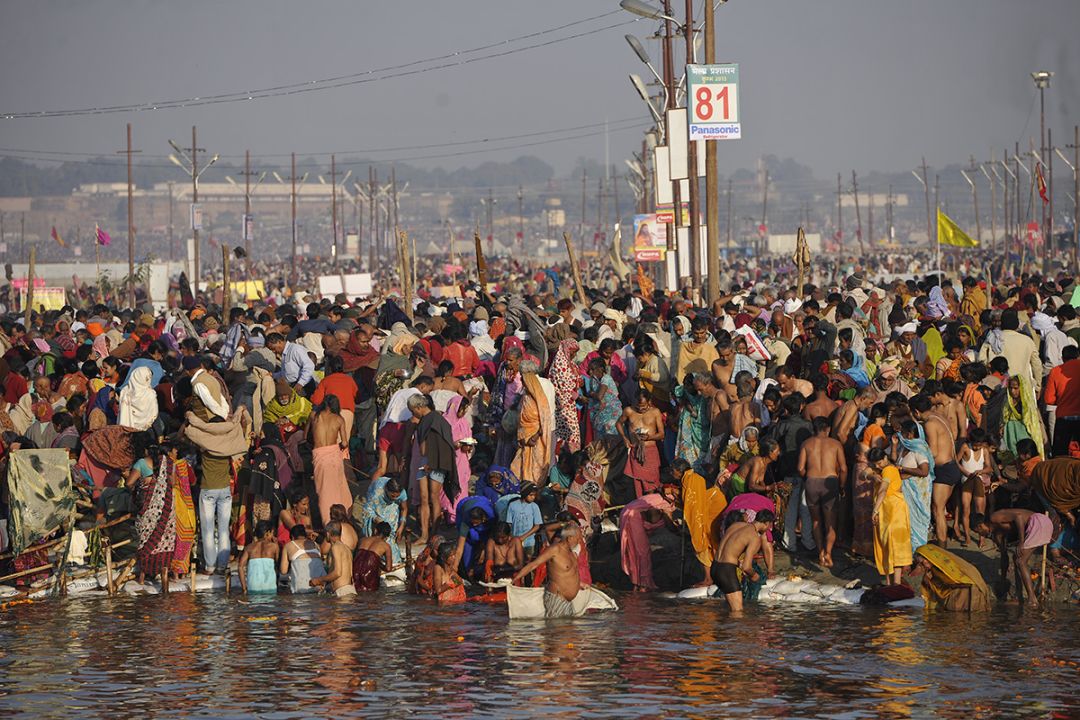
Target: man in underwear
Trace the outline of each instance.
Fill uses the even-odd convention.
[[[525,552],[520,538],[514,536],[510,524],[505,522],[498,522],[486,544],[484,555],[484,580],[489,583],[504,578],[512,577],[524,564]]]
[[[767,509],[757,513],[753,523],[735,522],[725,532],[710,570],[710,575],[719,592],[724,594],[728,602],[732,614],[741,614],[743,607],[742,581],[739,576],[740,571],[754,583],[760,581],[760,576],[753,566],[754,557],[763,545],[763,535],[773,526],[774,514]]]
[[[333,395],[327,395],[323,407],[314,417],[309,424],[306,437],[312,444],[313,473],[320,514],[324,525],[332,521],[330,510],[333,505],[339,504],[345,507],[352,507],[353,499],[349,490],[344,470],[344,459],[347,455],[348,441],[344,419],[339,414],[340,408],[338,398]]]
[[[388,522],[378,522],[373,526],[374,534],[360,539],[359,543],[352,561],[352,575],[353,585],[357,592],[373,592],[379,588],[379,582],[382,571],[389,571],[394,568],[392,550],[387,540],[393,532]]]
[[[941,418],[947,426],[952,437],[961,438],[966,435],[967,421],[966,410],[957,393],[957,397],[953,397],[948,393],[949,389],[956,390],[954,381],[949,380],[943,381],[929,380],[924,385],[921,393],[930,397],[932,404],[931,414]],[[961,385],[959,389],[961,394],[965,386]]]
[[[977,515],[972,521],[973,529],[982,536],[992,539],[998,546],[1000,554],[1001,586],[1007,588],[1008,561],[1007,543],[1018,543],[1014,554],[1015,572],[1019,577],[1029,606],[1036,607],[1038,603],[1028,564],[1035,550],[1051,543],[1058,533],[1054,523],[1050,515],[1021,508],[1010,508],[995,512],[988,517]]]
[[[578,564],[578,558],[574,551],[580,540],[580,526],[575,522],[564,522],[557,536],[537,558],[517,571],[513,578],[515,584],[539,566],[546,563],[547,569],[547,578],[544,597],[545,608],[555,605],[563,605],[574,600],[582,588]]]
[[[357,594],[355,586],[351,582],[352,554],[348,547],[341,542],[341,523],[332,520],[325,526],[326,537],[322,550],[329,560],[329,566],[326,576],[312,578],[309,582],[312,587],[326,587],[338,597],[344,597]]]
[[[964,477],[955,459],[955,439],[947,423],[939,416],[932,412],[933,404],[930,398],[923,393],[910,398],[909,407],[914,418],[923,424],[925,436],[935,463],[932,497],[932,511],[935,529],[935,543],[944,548],[947,544],[946,505],[956,486],[963,483]]]
[[[629,455],[624,474],[633,479],[636,497],[658,490],[660,485],[660,457],[657,443],[663,440],[665,435],[663,417],[662,413],[654,407],[651,396],[647,393],[641,392],[638,396],[635,406],[625,408],[618,424],[617,429],[625,444]]]
[[[819,551],[819,562],[824,567],[833,567],[832,550],[836,539],[837,521],[837,505],[843,486],[840,479],[846,477],[847,465],[843,446],[837,440],[830,437],[830,423],[827,418],[819,416],[813,419],[814,435],[804,442],[799,452],[798,474],[805,478],[804,493],[812,519],[814,538]]]

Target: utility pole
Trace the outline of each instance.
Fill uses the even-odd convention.
[[[132,154],[140,152],[132,149],[132,132],[131,123],[127,123],[126,130],[127,145],[126,150],[117,151],[117,154],[126,154],[127,174],[127,202],[128,246],[128,301],[131,308],[135,307],[134,245],[133,198]]]
[[[868,188],[867,190],[868,200],[868,221],[867,242],[872,253],[875,246],[873,215],[874,200],[873,199],[873,190]]]
[[[844,252],[844,242],[842,224],[842,198],[843,194],[842,185],[842,176],[838,172],[837,181],[837,239],[841,254]],[[801,294],[802,290],[800,287],[799,291]]]
[[[25,241],[25,212],[20,212],[20,244],[21,248],[20,252],[20,256],[25,255],[26,250]]]
[[[763,252],[765,245],[765,236],[768,232],[767,215],[768,192],[769,184],[769,175],[768,168],[765,166],[764,175],[763,198],[763,205],[761,226],[765,228],[763,232],[759,232],[758,253]]]
[[[894,226],[893,221],[893,187],[890,183],[888,187],[888,192],[886,210],[886,222],[887,226],[886,231],[887,239],[890,245],[893,241],[894,234],[893,230]]]
[[[378,234],[378,219],[376,209],[377,172],[373,166],[369,166],[369,206],[370,210],[369,219],[369,226],[371,233],[371,240],[369,246],[369,262],[368,269],[370,273],[374,273],[376,265],[376,250]]]
[[[518,237],[518,241],[523,251],[525,248],[523,200],[524,198],[523,187],[519,184],[518,194],[519,226]]]
[[[174,154],[169,157],[180,168],[190,172],[192,187],[192,197],[190,217],[190,223],[193,235],[193,280],[194,291],[197,296],[199,289],[200,269],[200,246],[199,229],[195,227],[195,209],[198,203],[198,180],[201,174],[217,160],[216,154],[200,172],[198,165],[198,152],[205,152],[204,148],[199,148],[197,144],[197,128],[193,124],[191,146],[183,149],[170,139],[169,144],[179,155],[183,155],[190,165],[186,167]]]
[[[174,183],[169,180],[168,185],[169,200],[168,205],[168,231],[169,259],[171,263],[174,259]]]
[[[986,164],[980,164],[979,168],[982,173],[987,179],[990,186],[991,194],[991,206],[990,210],[991,232],[991,250],[996,251],[997,242],[996,241],[996,173],[993,175],[986,170]],[[991,150],[991,157],[989,164],[992,170],[994,170],[993,159],[993,150]]]
[[[596,231],[594,235],[594,245],[595,249],[599,250],[603,236],[603,228],[605,220],[605,208],[604,179],[602,174],[598,179],[598,185],[597,222]]]
[[[242,231],[245,252],[247,257],[247,265],[250,274],[251,243],[253,239],[253,232],[254,222],[251,216],[251,195],[259,186],[266,175],[265,171],[261,172],[254,188],[251,187],[251,176],[257,174],[250,169],[250,151],[245,149],[245,170],[241,173],[245,178],[245,206]]]
[[[733,181],[730,177],[728,181],[727,196],[726,231],[726,247],[730,254],[732,247],[732,210],[733,188]],[[716,295],[710,299],[714,299],[719,296],[719,289]],[[718,277],[716,282],[719,283]]]
[[[707,142],[705,158],[706,231],[708,298],[710,302],[715,301],[720,295],[719,275],[720,269],[718,245],[719,241],[719,182],[718,159],[716,142]],[[714,15],[715,7],[713,2],[707,1],[704,5],[704,63],[709,64],[715,63],[715,20]],[[729,207],[727,244],[730,249],[730,181],[729,179],[728,201]]]
[[[1022,215],[1021,187],[1019,183],[1020,168],[1019,153],[1019,145],[1018,141],[1014,143],[1014,177],[1016,182],[1014,190],[1015,200],[1015,206],[1014,221],[1016,228],[1015,237],[1018,242],[1022,242],[1022,229],[1025,221]]]
[[[579,228],[579,253],[584,252],[585,243],[584,236],[585,232],[586,220],[587,192],[587,172],[583,167],[582,184],[582,197],[581,222]]]
[[[673,110],[677,108],[676,100],[673,53],[672,43],[673,37],[673,18],[670,0],[663,0],[664,28],[664,35],[662,39],[664,72],[664,83],[667,89],[667,110]],[[682,225],[682,211],[681,182],[675,179],[672,183],[673,213],[673,220],[667,229],[667,251],[678,251],[677,242],[677,228]],[[674,128],[666,127],[666,112],[665,115],[665,137],[670,144],[670,135]],[[678,264],[676,264],[676,287],[670,290],[679,290]]]
[[[934,197],[935,219],[940,210],[939,191],[939,174],[935,174]],[[935,242],[938,270],[941,270],[941,260],[940,256],[941,250],[940,243],[940,239],[937,232],[937,226],[935,222],[934,231],[935,229]]]
[[[926,206],[926,215],[928,243],[932,248],[936,239],[933,229],[931,217],[931,211],[928,178],[928,169],[926,164],[925,157],[923,157],[921,166],[922,172],[922,177]]]
[[[1053,72],[1041,71],[1030,74],[1039,92],[1040,104],[1040,161],[1045,169],[1047,165],[1048,146],[1052,146],[1045,124],[1045,90],[1050,84]],[[1053,211],[1052,190],[1050,197],[1050,213],[1048,218],[1046,202],[1041,204],[1041,226],[1043,230],[1043,247],[1042,270],[1044,275],[1049,272],[1050,244],[1052,237],[1052,221]],[[1049,169],[1052,178],[1052,164]]]
[[[336,268],[338,260],[337,212],[337,192],[336,169],[336,156],[332,153],[331,159],[332,221],[332,262]]]
[[[1073,236],[1073,263],[1074,273],[1080,266],[1080,261],[1078,261],[1078,255],[1080,244],[1080,126],[1074,125],[1074,143],[1070,146],[1074,151],[1073,175],[1074,183],[1074,212],[1073,223],[1074,227]]]
[[[486,205],[486,210],[488,249],[489,254],[494,255],[493,217],[493,209],[495,201],[493,194],[493,189],[489,188],[489,193]],[[584,224],[584,204],[583,206],[583,226]]]
[[[859,247],[860,256],[865,256],[862,231],[861,214],[858,193],[857,180],[855,171],[853,169],[852,174],[853,189],[852,190],[854,198],[857,220],[856,236]]]
[[[688,200],[690,218],[689,229],[690,243],[689,254],[691,273],[692,297],[701,291],[700,226],[699,211],[699,183],[698,179],[696,149],[697,141],[687,141],[687,161],[689,196]],[[685,5],[686,18],[684,35],[686,43],[685,62],[691,64],[694,54],[694,0],[686,0]],[[676,132],[687,134],[687,127],[676,128]],[[706,0],[705,4],[709,6],[713,0]],[[691,103],[688,98],[687,105]]]
[[[1052,254],[1056,254],[1057,249],[1053,234],[1054,202],[1054,192],[1053,155],[1050,149],[1053,147],[1051,133],[1052,129],[1048,128],[1046,132],[1046,146],[1043,151],[1047,161],[1049,208],[1046,223],[1046,232],[1044,244],[1044,250],[1043,271],[1045,275],[1049,270],[1049,264]],[[1044,213],[1048,204],[1043,203]]]
[[[981,248],[982,247],[981,224],[978,201],[977,190],[977,185],[973,176],[977,168],[974,156],[970,156],[970,166],[966,171],[961,169],[961,174],[969,184],[972,193],[976,228],[976,240]],[[968,175],[969,171],[972,175]]]

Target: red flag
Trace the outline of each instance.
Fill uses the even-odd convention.
[[[1041,164],[1036,164],[1036,181],[1039,194],[1044,204],[1049,204],[1049,200],[1047,192],[1047,188],[1044,177]]]
[[[51,237],[62,247],[67,247],[64,241],[58,233],[54,225],[51,229]]]
[[[96,225],[96,241],[98,245],[105,246],[109,246],[111,243],[111,236],[106,232]]]

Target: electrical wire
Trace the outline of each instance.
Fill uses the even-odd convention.
[[[395,65],[327,78],[250,90],[151,102],[84,108],[38,111],[1,112],[2,119],[48,118],[179,109],[303,94],[409,76],[461,66],[554,45],[588,36],[637,22],[639,18],[623,21],[549,40],[471,58],[459,59],[464,56],[551,34],[617,14],[621,14],[620,9],[478,47]]]

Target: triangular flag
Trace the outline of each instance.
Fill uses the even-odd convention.
[[[64,241],[59,234],[54,226],[52,226],[51,231],[51,237],[62,247],[67,247]]]
[[[978,247],[979,243],[966,234],[956,223],[943,212],[939,208],[937,214],[937,231],[939,244],[957,247]]]

